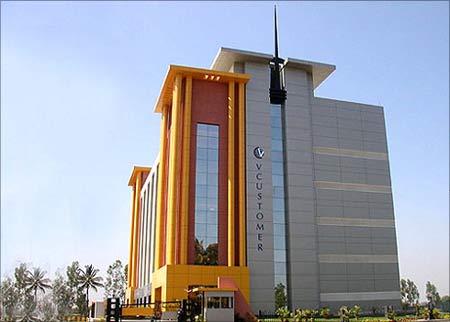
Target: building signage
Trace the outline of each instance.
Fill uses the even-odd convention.
[[[261,160],[264,156],[264,150],[258,146],[253,150],[255,158],[257,159],[255,163],[256,172],[255,175],[256,202],[257,208],[255,215],[256,222],[255,226],[256,236],[257,241],[256,244],[256,251],[260,252],[264,251],[263,236],[264,238],[264,225],[263,221],[264,217],[263,208],[263,174],[262,172],[263,164],[257,160]]]
[[[260,147],[259,146],[254,149],[254,156],[258,159],[262,159],[264,155],[265,151]]]

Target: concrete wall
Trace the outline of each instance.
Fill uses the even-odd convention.
[[[271,142],[270,104],[268,99],[269,77],[269,68],[267,64],[245,62],[245,72],[252,77],[246,88],[246,129],[247,205],[247,255],[250,274],[250,305],[256,314],[260,310],[274,312],[274,300],[273,227],[272,204],[272,181]],[[257,159],[253,152],[256,147],[261,147],[265,152],[263,159]],[[258,173],[262,173],[262,181],[255,178]],[[264,231],[259,230],[257,225],[264,225]],[[256,186],[257,182],[259,188],[262,183],[262,190],[258,190]],[[258,250],[258,244],[262,244],[262,249]],[[261,200],[258,200],[258,193],[261,193]],[[263,218],[258,214],[262,212]]]
[[[312,125],[314,160],[314,173],[318,235],[318,253],[320,272],[320,293],[321,305],[335,309],[343,305],[359,305],[365,310],[371,310],[373,306],[392,305],[396,307],[400,306],[398,259],[387,147],[383,109],[380,107],[326,99],[314,98],[312,102]]]
[[[311,74],[303,70],[294,68],[288,64],[285,69],[287,100],[285,104],[285,155],[288,267],[288,292],[291,308],[309,308],[330,307],[333,311],[344,305],[360,305],[363,310],[370,311],[376,306],[380,312],[385,304],[399,307],[400,303],[397,247],[384,115],[382,107],[314,97]],[[267,64],[246,62],[234,64],[231,69],[236,72],[245,72],[251,76],[246,93],[247,213],[248,265],[250,269],[250,304],[256,314],[260,310],[274,312],[274,287],[272,193],[272,178],[270,104],[268,99],[269,71]],[[257,159],[253,152],[256,147],[264,148],[265,154],[261,160]],[[265,224],[261,237],[257,228],[258,224]],[[264,188],[260,192],[255,185],[262,182]],[[263,219],[256,218],[259,212],[263,212]],[[262,241],[263,251],[257,249]],[[259,191],[263,201],[257,199]]]
[[[314,187],[313,174],[312,128],[311,113],[312,85],[311,75],[302,70],[288,67],[285,70],[286,89],[288,93],[285,105],[285,152],[286,164],[285,168],[286,182],[286,203],[288,231],[288,278],[290,304],[291,308],[315,308],[319,306],[319,283],[317,255],[317,232],[315,218]]]

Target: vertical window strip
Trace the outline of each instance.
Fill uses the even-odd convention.
[[[210,265],[218,265],[218,188],[219,132],[219,126],[198,123],[197,128],[196,172],[195,197],[195,264]]]
[[[286,231],[286,219],[285,198],[284,149],[282,119],[282,105],[271,104],[271,128],[272,160],[273,215],[274,235],[274,260],[275,288],[281,283],[284,287],[285,295],[288,288],[287,282],[287,253],[286,240],[287,236]]]

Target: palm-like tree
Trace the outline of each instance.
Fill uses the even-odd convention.
[[[34,299],[37,304],[37,294],[38,290],[40,290],[44,293],[45,293],[45,289],[47,289],[51,288],[50,282],[51,283],[50,279],[45,277],[46,272],[42,270],[38,267],[37,267],[32,270],[34,271],[27,270],[26,275],[26,280],[25,284],[26,284],[27,291],[33,291],[34,293]]]
[[[80,271],[80,285],[81,287],[86,289],[86,308],[88,311],[89,301],[89,289],[92,288],[96,291],[97,291],[97,287],[103,287],[102,281],[102,277],[98,276],[96,276],[99,271],[99,270],[94,268],[93,265],[85,265],[85,270],[79,269]]]

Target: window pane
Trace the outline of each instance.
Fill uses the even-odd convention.
[[[207,136],[207,125],[205,124],[198,123],[197,126],[197,136]]]
[[[196,187],[196,191],[197,197],[205,197],[206,199],[207,195],[207,185],[197,184]]]
[[[285,225],[284,223],[282,224],[276,224],[272,225],[274,226],[274,235],[281,236],[285,236]]]
[[[197,176],[200,173],[206,173],[207,171],[207,161],[205,160],[197,159],[196,162],[196,170]]]
[[[197,139],[197,146],[200,147],[205,148],[207,147],[207,143],[208,141],[207,137],[201,136],[200,135]]]
[[[283,163],[279,162],[273,162],[272,165],[272,174],[277,175],[283,175],[284,173]]]
[[[284,199],[273,198],[273,211],[282,212],[284,212],[285,208],[284,207]]]
[[[272,161],[275,162],[283,162],[284,158],[283,157],[283,153],[278,151],[272,151]]]
[[[284,250],[274,250],[274,258],[275,262],[286,262],[286,251]]]
[[[286,250],[286,237],[284,236],[279,236],[275,235],[274,238],[274,249],[277,250]]]
[[[285,217],[284,219],[285,213],[282,211],[274,211],[273,214],[273,219],[274,223],[283,224],[285,223]]]
[[[205,211],[198,210],[196,213],[196,223],[202,224],[206,224],[207,216],[206,217],[207,212]]]
[[[206,185],[207,181],[207,174],[205,173],[201,173],[197,172],[196,177],[196,184],[201,185]]]
[[[277,186],[282,187],[284,186],[284,177],[281,175],[272,175],[272,182],[273,186]]]
[[[279,198],[284,199],[284,189],[281,187],[279,187],[273,186],[272,190],[273,196],[273,198]]]
[[[272,142],[272,151],[283,151],[283,148],[282,141],[277,139],[273,139]]]
[[[208,148],[212,148],[217,149],[218,147],[218,137],[214,137],[208,136],[207,141],[208,139]]]
[[[195,264],[210,265],[217,265],[218,257],[218,247],[217,243],[218,239],[218,140],[219,127],[217,125],[197,124],[197,148],[196,185],[195,224]],[[216,303],[213,297],[208,303],[208,307],[220,307],[220,298],[216,298]]]
[[[197,147],[197,160],[207,160],[207,150],[208,149],[204,148]]]

